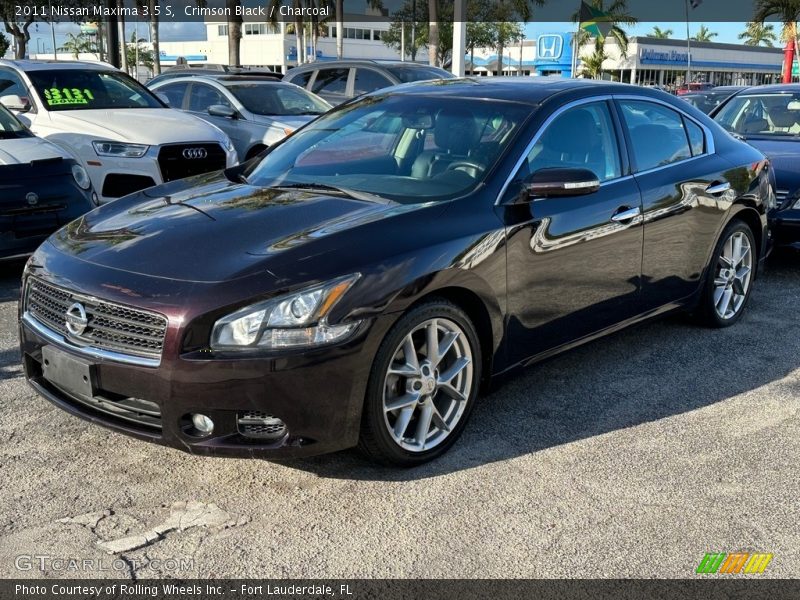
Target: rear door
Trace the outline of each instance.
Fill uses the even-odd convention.
[[[644,97],[615,97],[627,138],[634,175],[642,194],[644,230],[644,244],[642,270],[643,286],[642,302],[645,310],[655,309],[685,299],[697,290],[717,234],[730,203],[731,187],[727,177],[733,166],[714,153],[713,136],[698,122],[669,104]]]
[[[236,110],[236,108],[223,92],[211,85],[200,82],[193,82],[188,92],[185,104],[187,111],[213,124],[226,133],[233,143],[240,158],[244,158],[250,143],[250,134],[248,122],[242,119],[233,119],[225,117],[209,115],[208,110],[211,105],[221,105]]]
[[[320,96],[335,106],[344,102],[350,97],[348,82],[350,77],[351,67],[325,67],[318,70],[311,84],[311,91]]]

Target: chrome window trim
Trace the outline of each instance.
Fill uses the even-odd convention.
[[[701,128],[705,135],[706,149],[704,153],[671,163],[649,169],[628,174],[601,182],[600,187],[629,179],[639,175],[644,175],[711,155],[717,153],[712,132],[708,127],[677,107],[663,100],[647,96],[631,94],[605,94],[574,100],[560,107],[549,116],[542,124],[515,164],[496,198],[494,205],[499,206],[511,182],[536,143],[550,124],[565,111],[580,105],[602,101],[633,100],[653,103],[662,105],[676,112]],[[620,125],[627,130],[627,125],[623,120]]]
[[[116,352],[89,347],[79,347],[69,343],[63,336],[40,323],[36,320],[26,311],[21,318],[22,322],[29,327],[37,334],[56,346],[76,353],[83,356],[95,359],[112,361],[129,365],[153,368],[160,366],[161,359],[153,359],[128,355]]]

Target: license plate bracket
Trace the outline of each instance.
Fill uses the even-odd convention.
[[[95,394],[95,367],[90,363],[76,358],[50,345],[42,347],[42,369],[44,378],[51,383],[68,393],[87,398],[92,398]]]

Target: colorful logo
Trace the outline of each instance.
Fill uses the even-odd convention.
[[[763,573],[767,566],[773,558],[773,554],[769,553],[707,553],[701,561],[696,571],[698,574],[719,573],[733,574],[746,573]]]

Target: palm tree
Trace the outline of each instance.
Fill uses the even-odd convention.
[[[638,19],[628,12],[627,0],[613,0],[606,8],[604,0],[589,0],[587,3],[593,8],[606,14],[607,18],[603,22],[610,26],[610,29],[607,37],[612,37],[618,45],[623,56],[627,56],[628,44],[629,42],[627,34],[621,25],[633,25],[637,23]],[[583,29],[580,29],[577,38],[578,47],[584,44],[590,39],[590,34]],[[595,50],[602,48],[606,39],[595,38]],[[573,13],[573,22],[580,22],[580,12]]]
[[[693,40],[699,42],[710,42],[713,38],[718,36],[718,34],[709,30],[705,25],[701,25],[696,35],[691,38]]]
[[[428,0],[429,18],[428,43],[429,64],[433,66],[437,66],[437,61],[439,40],[438,17],[438,6],[437,0]]]
[[[591,54],[582,57],[583,73],[596,80],[602,72],[602,66],[607,56],[602,46],[595,49]]]
[[[662,29],[658,26],[654,26],[650,36],[651,37],[659,39],[666,39],[671,37],[673,33],[672,29]]]
[[[89,37],[82,33],[76,35],[72,33],[67,33],[65,37],[65,41],[63,45],[57,49],[60,51],[70,52],[77,61],[79,54],[84,53],[94,52],[94,44],[89,38]]]
[[[344,16],[344,0],[335,0],[336,22],[336,37],[337,59],[341,60],[343,57],[343,38]]]
[[[762,23],[772,17],[776,17],[783,24],[782,39],[788,42],[791,41],[794,43],[796,57],[800,62],[800,44],[798,44],[798,33],[797,22],[800,21],[800,0],[756,0],[753,21]],[[791,73],[791,66],[789,66],[789,73]]]
[[[777,40],[777,36],[774,31],[774,24],[766,24],[759,22],[752,21],[747,23],[746,29],[738,35],[738,39],[743,40],[745,45],[752,46],[758,46],[763,45],[769,47],[773,47],[773,42]]]

